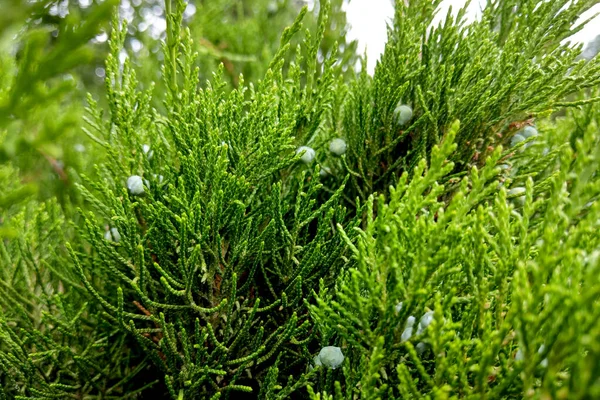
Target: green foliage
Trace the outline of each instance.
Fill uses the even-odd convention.
[[[411,171],[423,157],[429,160],[432,147],[439,143],[455,119],[461,120],[461,127],[456,136],[458,150],[450,157],[455,163],[455,173],[467,172],[473,164],[480,166],[498,145],[507,145],[515,132],[536,118],[546,116],[557,108],[566,106],[565,97],[583,89],[597,86],[600,67],[596,58],[586,63],[577,59],[581,49],[562,42],[585,25],[574,27],[578,16],[597,1],[549,1],[490,1],[479,21],[468,24],[464,21],[466,6],[454,17],[449,13],[442,25],[430,28],[438,1],[397,2],[395,20],[389,31],[386,49],[371,78],[364,70],[354,81],[350,81],[327,129],[327,137],[346,137],[350,151],[340,161],[332,160],[332,167],[342,175],[349,172],[352,177],[348,192],[350,199],[359,196],[364,200],[373,192],[383,193],[405,171]],[[415,110],[412,120],[404,126],[399,125],[394,110],[398,104],[408,104]]]
[[[108,21],[115,1],[110,0],[93,7],[83,19],[74,12],[63,18],[53,17],[49,9],[56,1],[42,1],[26,6],[19,1],[15,6],[5,5],[12,23],[28,18],[26,25],[20,32],[13,31],[10,24],[0,24],[7,32],[0,31],[0,112],[0,162],[12,164],[20,169],[24,178],[39,183],[41,197],[46,198],[57,195],[64,201],[71,183],[68,167],[81,167],[81,157],[74,142],[80,134],[79,127],[82,110],[82,92],[77,90],[78,78],[75,69],[92,61],[95,53],[89,42]],[[12,10],[19,16],[11,15]]]
[[[581,47],[571,48],[562,41],[575,31],[575,19],[598,1],[489,1],[481,20],[466,24],[463,10],[437,27],[430,27],[439,1],[398,2],[386,50],[373,76],[353,70],[356,44],[345,42],[346,24],[340,1],[321,1],[316,15],[290,1],[268,2],[197,1],[195,16],[185,14],[184,0],[165,2],[166,30],[161,45],[114,13],[105,66],[104,98],[98,98],[99,88],[91,84],[84,117],[80,115],[85,68],[95,67],[91,42],[114,3],[95,4],[49,22],[64,27],[50,45],[34,24],[24,31],[22,55],[1,51],[0,127],[5,165],[0,166],[0,350],[0,398],[75,398],[280,399],[521,398],[594,398],[600,395],[599,273],[600,118],[599,59],[579,60]],[[41,154],[54,168],[60,156],[74,191],[44,190],[49,178],[31,152]],[[513,145],[510,139],[520,130],[535,123],[539,134]],[[153,1],[128,9],[138,29]],[[314,149],[314,160],[303,159],[302,145]],[[85,153],[64,150],[86,140]],[[74,84],[60,85],[64,73],[74,73]],[[54,2],[19,13],[24,19]],[[395,110],[399,104],[409,105],[400,119]],[[136,52],[134,38],[144,45]]]
[[[80,277],[94,298],[116,318],[115,323],[133,336],[165,375],[165,386],[172,397],[196,398],[218,391],[227,399],[231,392],[256,390],[276,358],[286,373],[303,371],[298,355],[308,354],[312,337],[304,296],[323,278],[329,281],[340,271],[348,250],[334,228],[336,222],[347,223],[346,210],[339,205],[343,185],[333,194],[324,193],[317,171],[304,170],[295,154],[294,133],[313,134],[324,118],[335,71],[341,67],[329,67],[316,82],[316,54],[322,36],[304,40],[309,57],[306,83],[302,83],[298,63],[290,67],[286,78],[281,70],[291,37],[298,31],[306,9],[282,36],[281,48],[265,78],[246,96],[247,86],[227,92],[220,72],[207,89],[198,89],[198,75],[190,32],[182,30],[179,22],[184,4],[180,2],[168,24],[163,73],[167,89],[164,116],[150,109],[150,91],[136,91],[137,82],[128,58],[120,65],[118,55],[125,37],[126,27],[113,32],[106,69],[110,116],[103,121],[94,102],[90,110],[90,136],[106,149],[108,162],[98,169],[96,181],[83,177],[81,192],[96,213],[86,213],[81,236],[89,242],[93,251],[83,255],[72,252]],[[143,194],[137,197],[126,190],[125,182],[133,174],[147,179]],[[117,228],[121,238],[118,243],[104,240],[103,225]],[[326,24],[328,7],[321,7],[321,36]],[[98,289],[91,281],[105,275],[107,284]],[[153,154],[143,152],[144,143],[150,143]],[[316,198],[328,198],[320,205]]]
[[[24,199],[18,206],[2,207],[0,220],[7,222],[1,229],[3,234],[10,232],[9,241],[0,241],[0,262],[2,266],[0,281],[0,388],[0,398],[53,398],[86,397],[91,394],[99,394],[129,397],[155,383],[146,380],[134,381],[148,365],[143,354],[136,354],[136,349],[131,347],[129,338],[117,329],[99,305],[94,303],[78,278],[75,267],[67,255],[65,243],[72,230],[64,219],[56,200],[38,204]],[[14,199],[28,191],[25,186],[8,193]],[[8,188],[11,182],[3,178],[4,187]]]
[[[463,180],[447,206],[438,200],[445,188],[437,183],[454,165],[444,161],[453,151],[452,141],[459,128],[455,124],[439,149],[434,146],[429,166],[420,162],[411,181],[405,172],[396,187],[390,189],[389,200],[370,198],[367,208],[368,219],[365,230],[360,230],[358,244],[352,245],[358,265],[339,278],[335,294],[321,291],[311,309],[321,333],[340,342],[349,361],[342,370],[347,393],[333,396],[337,399],[354,398],[353,387],[362,399],[450,396],[504,398],[537,393],[550,398],[579,398],[599,395],[598,377],[591,366],[598,361],[598,278],[598,198],[600,187],[598,176],[600,135],[595,124],[576,142],[577,159],[568,146],[554,156],[555,168],[546,193],[534,189],[533,180],[528,179],[525,205],[516,207],[508,200],[505,189],[498,190],[496,161],[502,156],[498,148],[481,171],[475,168]],[[434,310],[433,323],[421,334],[415,333],[404,344],[400,338],[410,314],[419,318],[429,308]],[[424,353],[414,350],[417,343],[426,345]],[[524,360],[514,359],[518,348]],[[569,139],[563,130],[562,141]]]
[[[193,65],[198,67],[199,81],[203,83],[212,78],[219,68],[223,68],[223,80],[229,89],[240,86],[240,74],[248,82],[256,82],[264,76],[272,59],[279,48],[281,32],[293,23],[301,9],[302,1],[292,0],[254,0],[250,1],[210,0],[200,0],[189,3],[194,7],[181,8],[183,23],[190,31],[190,35],[194,40],[194,51],[198,53]],[[149,0],[133,6],[124,47],[132,50],[134,40],[143,45],[142,49],[129,54],[137,68],[141,86],[153,83],[159,92],[167,89],[163,84],[160,68],[156,68],[163,60],[160,43],[141,29],[147,29],[148,19],[144,15],[160,13],[162,1]],[[345,14],[342,10],[343,0],[330,1],[329,17],[319,45],[319,57],[316,64],[322,65],[326,55],[331,55],[335,50],[343,73],[347,76],[351,76],[358,59],[356,52],[356,42],[346,41],[347,25]],[[313,10],[308,12],[302,20],[308,36],[318,29],[318,3]],[[302,45],[302,39],[291,38],[292,47]],[[157,108],[162,108],[162,102],[157,101],[152,105]],[[168,9],[157,18],[162,19],[169,13]],[[178,1],[166,1],[167,8]],[[285,57],[288,62],[292,56],[289,52]],[[192,16],[190,10],[195,10]]]
[[[100,161],[102,154],[91,150],[91,143],[79,133],[83,115],[82,98],[87,89],[101,105],[106,105],[97,73],[104,72],[103,64],[107,48],[96,36],[106,32],[111,12],[119,1],[111,0],[81,6],[76,2],[45,0],[26,5],[19,1],[3,4],[4,12],[0,20],[0,162],[17,166],[25,180],[35,180],[40,186],[40,198],[58,196],[62,202],[76,200],[77,194],[71,191],[74,182],[78,182],[77,172],[89,171],[84,160],[91,165]],[[195,15],[186,15],[185,22],[196,41],[194,51],[199,54],[194,60],[202,82],[211,78],[221,64],[229,87],[237,87],[240,72],[254,82],[263,76],[278,46],[281,31],[293,22],[299,10],[294,1],[254,0],[233,5],[228,1],[195,2]],[[144,16],[151,14],[160,22],[170,10],[161,11],[161,16],[154,16],[162,7],[158,2],[146,1],[137,5],[124,2],[121,9],[133,19],[128,26],[128,33],[122,42],[140,76],[139,87],[155,87],[157,91],[167,90],[162,84],[160,63],[163,59],[160,43],[139,27],[150,23]],[[346,71],[356,63],[356,43],[345,43],[346,23],[340,0],[335,0],[331,8],[332,17],[328,20],[319,49],[319,54],[331,54],[336,41],[344,42],[340,65]],[[316,29],[315,13],[308,13],[307,26]],[[158,101],[152,106],[161,109],[162,102]],[[142,49],[133,48],[135,40]]]
[[[277,51],[281,32],[293,22],[299,11],[298,2],[293,0],[267,0],[247,2],[231,2],[226,0],[196,2],[196,18],[190,21],[190,28],[193,38],[200,38],[195,46],[200,55],[200,70],[203,77],[210,78],[210,74],[217,69],[219,64],[223,62],[225,74],[237,88],[240,73],[246,81],[254,82],[264,76],[271,60]],[[346,43],[346,20],[341,8],[344,1],[336,0],[329,3],[330,10],[325,32],[319,46],[320,53],[324,56],[330,54],[338,42],[345,46],[337,55],[345,67],[353,68],[357,60],[355,42]],[[303,25],[307,28],[307,32],[314,32],[317,28],[318,22],[313,13],[309,12],[305,18]],[[226,15],[226,18],[217,18],[216,15]]]

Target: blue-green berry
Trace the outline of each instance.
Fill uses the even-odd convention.
[[[394,115],[398,124],[402,126],[403,125],[404,125],[412,119],[413,115],[413,111],[411,107],[407,105],[402,104],[397,106],[394,111]]]
[[[319,360],[321,364],[332,369],[335,369],[341,365],[344,359],[344,355],[339,347],[331,346],[327,346],[322,348],[318,356]]]
[[[303,153],[300,158],[300,159],[303,163],[308,164],[312,163],[315,157],[315,150],[307,146],[301,146],[296,150],[296,154],[300,154]]]
[[[515,356],[515,361],[519,362],[524,361],[524,355],[523,351],[519,348],[516,353]],[[539,363],[540,367],[545,368],[548,366],[548,360],[549,359],[545,358]],[[538,354],[542,354],[543,353],[545,349],[545,345],[543,343],[538,349]]]
[[[413,329],[412,325],[411,327],[406,327],[401,336],[401,343],[408,341],[412,336]]]
[[[516,353],[515,356],[515,360],[518,361],[523,361],[524,357],[524,355],[521,349],[519,348]]]
[[[111,241],[118,243],[119,242],[121,238],[120,234],[117,229],[113,227],[106,231],[104,237],[106,240]]]
[[[395,305],[395,312],[398,313],[402,310],[403,306],[403,302],[399,302],[399,303]]]
[[[321,164],[319,174],[321,177],[325,177],[329,175],[332,175],[332,171],[329,167],[322,165]]]
[[[346,143],[343,139],[339,138],[335,138],[330,142],[329,147],[330,152],[338,156],[339,156],[343,155],[346,151],[347,147]]]
[[[401,337],[401,342],[405,342],[411,338],[412,336],[414,324],[416,320],[414,316],[409,316],[406,323],[405,329],[402,334]]]
[[[153,150],[151,150],[151,148],[148,144],[144,144],[142,147],[143,151],[146,155],[148,160],[150,160],[153,156]]]
[[[532,126],[526,126],[520,133],[523,137],[527,139],[533,136],[537,136],[538,134],[538,132],[536,128]]]
[[[417,335],[419,335],[424,332],[431,323],[433,320],[433,315],[434,315],[433,311],[427,311],[421,318],[419,322],[417,331]]]
[[[127,187],[131,194],[134,195],[140,195],[144,193],[144,184],[143,180],[140,176],[136,175],[131,175],[127,180]]]
[[[545,358],[540,362],[540,366],[543,368],[546,368],[548,365],[548,360],[549,359]],[[538,350],[538,354],[542,354],[545,350],[545,346],[543,343],[539,348]]]
[[[513,147],[517,145],[518,143],[522,142],[527,139],[526,138],[520,134],[516,133],[511,140],[510,146]]]
[[[526,191],[526,188],[522,187],[517,187],[510,189],[507,193],[507,195],[512,199],[519,205],[524,205],[526,199],[525,195]]]
[[[163,175],[161,175],[153,174],[153,178],[158,181],[159,184],[162,184],[164,179]]]
[[[511,189],[510,189],[507,194],[511,197],[513,196],[524,195],[526,192],[526,188],[522,187],[516,187]]]

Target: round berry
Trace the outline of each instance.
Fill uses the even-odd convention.
[[[161,175],[153,174],[153,178],[159,182],[159,184],[162,184],[164,179],[163,175]]]
[[[511,140],[510,146],[513,147],[517,145],[519,143],[525,140],[525,137],[520,134],[515,134]]]
[[[425,350],[426,350],[427,346],[424,342],[420,342],[415,346],[416,352],[417,350],[418,355],[422,355]]]
[[[131,175],[127,180],[127,187],[131,194],[134,195],[139,195],[144,193],[144,185],[143,180],[140,176],[136,175]]]
[[[526,198],[525,196],[526,190],[524,187],[517,187],[510,189],[507,193],[507,195],[517,203],[517,205],[523,206],[525,202]]]
[[[426,330],[433,320],[433,311],[427,311],[421,318],[419,322],[417,331],[417,335],[419,335]]]
[[[106,240],[111,241],[118,243],[119,242],[121,238],[120,234],[117,229],[113,227],[106,231],[104,237]]]
[[[320,177],[325,177],[329,175],[332,175],[332,171],[329,167],[321,165],[319,173]]]
[[[319,360],[323,365],[332,369],[335,369],[341,365],[344,359],[344,355],[339,347],[331,346],[327,346],[322,348],[318,356]]]
[[[403,104],[404,105],[399,105],[395,108],[394,113],[394,115],[399,125],[404,125],[412,119],[413,115],[413,111],[411,107]]]
[[[515,355],[515,360],[518,361],[523,361],[524,359],[524,355],[521,349],[518,349]]]
[[[296,150],[296,154],[300,154],[303,153],[300,158],[301,161],[306,164],[311,164],[315,157],[315,151],[311,148],[307,146],[301,146]]]
[[[538,132],[536,128],[532,126],[526,126],[520,133],[520,135],[527,139],[527,138],[538,135]]]
[[[403,306],[403,302],[399,302],[399,303],[395,305],[395,312],[398,313],[402,310]]]
[[[526,192],[526,188],[522,187],[516,187],[511,189],[510,189],[507,194],[512,197],[513,196],[524,195]]]
[[[409,316],[409,317],[406,322],[405,330],[403,332],[401,336],[401,342],[405,342],[409,340],[412,337],[414,324],[416,320],[414,316]]]
[[[343,155],[346,151],[347,147],[346,143],[343,139],[339,138],[335,138],[330,142],[329,147],[330,152],[338,156],[339,156]]]
[[[145,144],[142,147],[143,151],[146,155],[148,160],[150,160],[153,156],[153,151],[149,145]]]
[[[546,358],[544,358],[540,363],[539,365],[543,368],[546,368],[548,365],[548,359]],[[543,344],[539,347],[538,352],[538,354],[542,354],[545,350],[545,345]]]
[[[402,343],[407,341],[412,337],[413,327],[411,326],[407,326],[409,327],[406,327],[401,336],[401,341]]]

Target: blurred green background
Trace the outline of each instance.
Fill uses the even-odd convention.
[[[74,0],[52,1],[3,0],[0,16],[0,166],[18,170],[19,180],[28,187],[17,194],[4,194],[11,203],[36,194],[41,200],[56,196],[61,203],[78,201],[73,186],[81,172],[93,175],[93,165],[103,157],[103,152],[85,133],[85,108],[88,93],[101,104],[106,101],[104,60],[107,54],[111,20],[115,13],[128,24],[128,37],[120,57],[128,57],[133,63],[142,90],[152,83],[157,94],[163,91],[161,76],[162,42],[166,34],[165,8],[162,0]],[[291,24],[305,2],[296,0],[189,0],[183,19],[193,38],[199,55],[200,82],[206,82],[222,62],[229,88],[236,87],[241,73],[246,81],[255,82],[262,77],[279,44],[279,38],[285,27]],[[343,0],[334,0],[328,28],[320,50],[322,55],[329,53],[336,41],[340,44],[339,54],[346,73],[353,74],[358,61],[356,43],[347,41],[348,24],[342,10]],[[305,28],[315,31],[318,11],[315,5],[305,20]],[[157,102],[153,106],[159,109],[163,106]]]

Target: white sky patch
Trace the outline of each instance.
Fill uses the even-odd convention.
[[[374,70],[376,63],[384,49],[387,38],[387,24],[391,23],[394,12],[393,2],[389,0],[353,0],[346,4],[345,10],[347,16],[347,20],[351,27],[346,39],[359,41],[359,52],[362,53],[366,50],[368,59],[368,69],[371,74]]]
[[[600,16],[596,16],[596,18],[591,21],[579,32],[572,36],[573,42],[582,42],[586,43],[593,39],[598,35],[600,35]],[[586,12],[582,14],[578,23],[583,22],[592,17],[596,14],[600,13],[600,4],[596,4]]]
[[[359,41],[359,50],[362,54],[366,49],[368,60],[368,72],[373,73],[376,63],[384,49],[387,38],[386,24],[390,23],[394,13],[393,0],[351,0],[346,6],[347,19],[351,27],[347,39]],[[590,21],[584,29],[572,37],[572,43],[579,42],[586,43],[600,34],[600,17],[596,17],[594,20]],[[466,0],[444,0],[433,23],[436,25],[445,20],[449,7],[451,6],[454,14],[465,4]],[[481,16],[481,9],[485,4],[487,0],[472,0],[466,18],[471,21]],[[600,4],[597,4],[581,16],[581,23],[600,11]]]

